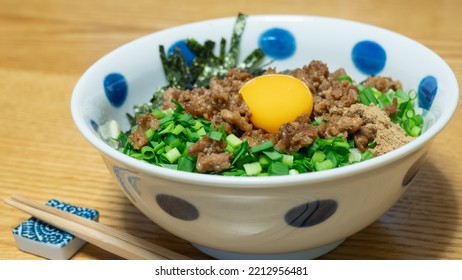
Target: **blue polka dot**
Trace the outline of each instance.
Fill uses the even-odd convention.
[[[287,30],[279,28],[273,28],[266,31],[260,36],[259,41],[259,46],[267,56],[276,59],[285,59],[291,57],[295,53],[296,47],[296,43],[295,38],[292,33]]]
[[[437,93],[438,87],[437,83],[437,79],[434,77],[429,75],[422,79],[418,87],[418,106],[424,109],[429,110]]]
[[[190,66],[193,62],[194,59],[196,55],[195,54],[187,45],[185,40],[181,40],[176,42],[171,46],[170,47],[167,52],[167,55],[170,55],[174,53],[175,52],[175,48],[178,48],[184,58],[187,65],[188,66]]]
[[[330,199],[326,200],[320,200],[311,202],[297,206],[291,209],[286,213],[285,218],[286,223],[291,226],[296,227],[307,227],[314,226],[323,222],[333,215],[336,211],[338,207],[337,201]]]
[[[111,104],[115,107],[119,107],[123,105],[127,97],[128,91],[128,86],[126,80],[122,74],[116,73],[111,73],[106,76],[104,80],[104,89],[106,96]]]
[[[97,132],[99,127],[99,126],[94,120],[90,120],[90,123],[93,129]]]
[[[371,41],[362,41],[357,43],[354,47],[352,51],[352,59],[354,64],[360,72],[364,73],[364,74],[373,76],[376,75],[383,70],[386,62],[386,53],[382,46],[375,42]]]

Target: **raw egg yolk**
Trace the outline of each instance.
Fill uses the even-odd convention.
[[[304,113],[311,114],[313,107],[312,95],[309,89],[304,82],[291,76],[279,74],[269,74],[260,76],[252,79],[241,87],[240,92],[251,113],[250,121],[257,127],[265,130],[270,133],[277,132],[281,125],[295,120],[296,118]]]

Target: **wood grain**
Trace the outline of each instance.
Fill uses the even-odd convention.
[[[69,107],[72,89],[82,73],[104,54],[138,37],[166,28],[195,21],[235,15],[239,12],[250,14],[305,14],[344,18],[376,25],[398,32],[420,42],[433,50],[445,59],[460,81],[462,74],[462,1],[454,0],[392,1],[292,0],[281,1],[253,0],[218,1],[208,0],[159,1],[155,0],[129,1],[113,0],[109,1],[11,0],[0,0],[0,193],[2,200],[14,193],[26,196],[44,203],[53,198],[77,205],[96,208],[101,212],[101,222],[195,259],[210,259],[185,241],[172,235],[151,222],[130,203],[112,180],[98,152],[84,140],[73,124]],[[459,108],[451,122],[434,140],[428,159],[408,190],[396,205],[370,226],[350,237],[335,250],[321,257],[323,259],[462,259],[462,165],[461,160],[462,114]],[[0,204],[0,259],[41,259],[17,250],[11,230],[29,216],[4,204]],[[118,257],[92,245],[87,244],[73,259],[117,259]]]

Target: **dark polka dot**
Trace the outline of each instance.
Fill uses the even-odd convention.
[[[280,28],[273,28],[266,31],[260,36],[259,41],[259,46],[267,56],[276,59],[285,59],[291,57],[295,53],[296,47],[296,43],[295,38],[293,34],[287,30]]]
[[[427,155],[427,153],[425,153],[413,164],[407,172],[403,179],[402,184],[403,187],[405,187],[409,185],[415,177],[420,169],[424,163]]]
[[[330,199],[325,200],[319,200],[300,205],[291,209],[286,213],[285,218],[286,223],[292,226],[297,227],[308,227],[316,225],[326,220],[335,213],[338,206],[337,201]]]
[[[106,96],[109,101],[114,107],[118,107],[122,106],[125,101],[127,97],[128,91],[128,86],[126,80],[124,76],[118,73],[111,73],[106,76],[104,80],[104,89]]]
[[[437,93],[438,87],[437,81],[435,77],[431,76],[426,76],[426,77],[422,79],[418,87],[418,106],[424,109],[429,110]]]
[[[386,61],[386,53],[384,49],[377,43],[373,41],[366,41],[368,40],[359,42],[353,47],[352,54],[352,59],[354,64],[360,72],[364,74],[373,76],[377,74],[382,71],[385,65]]]
[[[93,120],[90,120],[90,123],[93,129],[97,132],[98,132],[98,128],[99,128],[98,124]]]
[[[160,194],[156,196],[156,200],[158,204],[165,212],[174,217],[185,221],[189,221],[196,220],[199,216],[199,212],[196,207],[187,201],[183,199],[170,195],[164,194]]]
[[[188,66],[192,65],[194,59],[196,55],[195,54],[187,45],[185,40],[179,40],[169,47],[167,54],[168,56],[174,53],[176,48],[179,50],[185,60],[185,62]]]

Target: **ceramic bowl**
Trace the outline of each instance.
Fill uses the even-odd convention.
[[[101,58],[84,73],[73,91],[71,105],[72,116],[79,131],[101,154],[110,172],[126,196],[137,208],[154,222],[175,235],[187,240],[207,254],[221,259],[301,259],[315,258],[333,249],[345,239],[369,225],[386,212],[404,193],[426,158],[432,140],[450,120],[456,108],[459,92],[456,78],[448,65],[435,53],[420,43],[388,30],[361,23],[338,19],[309,16],[285,15],[248,16],[241,44],[241,56],[245,57],[258,46],[262,47],[268,58],[278,70],[291,69],[307,64],[312,60],[320,60],[326,63],[331,71],[343,67],[355,81],[362,81],[369,75],[390,76],[401,81],[405,89],[415,89],[418,93],[418,103],[425,115],[427,126],[423,134],[405,146],[381,156],[356,164],[335,169],[291,176],[255,177],[229,177],[181,172],[148,164],[120,153],[100,139],[97,132],[98,126],[110,120],[116,120],[124,131],[130,129],[125,113],[133,111],[133,106],[148,101],[157,88],[166,84],[158,50],[158,45],[172,46],[191,36],[202,42],[209,39],[219,42],[222,37],[230,40],[235,17],[216,19],[179,26],[145,36],[120,47]]]

